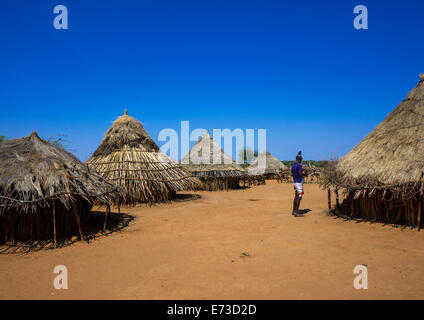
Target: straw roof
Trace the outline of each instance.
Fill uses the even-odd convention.
[[[109,197],[117,196],[119,192],[117,187],[107,181],[94,171],[90,169],[70,153],[43,140],[34,132],[26,137],[4,141],[0,145],[0,212],[3,212],[9,208],[20,209],[22,213],[29,210],[36,211],[38,206],[48,206],[50,201],[58,200],[69,210],[76,198],[83,198],[92,204],[96,201],[103,203],[109,203]]]
[[[423,187],[424,171],[424,77],[421,75],[419,83],[395,109],[370,133],[350,152],[340,159],[336,167],[334,176],[328,178],[327,184],[331,184],[350,189],[395,189],[399,192],[406,192],[406,189]]]
[[[244,175],[247,172],[227,154],[222,149],[211,137],[207,130],[191,149],[180,161],[180,163],[197,177],[236,177]]]
[[[281,171],[287,168],[284,164],[267,151],[264,151],[258,155],[258,156],[252,163],[248,168],[248,174],[250,175],[273,174]]]
[[[124,114],[116,119],[106,133],[100,145],[91,157],[87,160],[87,164],[98,171],[105,178],[114,184],[126,187],[126,193],[122,200],[126,203],[147,202],[149,203],[168,200],[172,198],[176,191],[190,190],[200,184],[199,180],[195,178],[186,170],[165,155],[147,133],[140,122],[129,116],[125,110]]]

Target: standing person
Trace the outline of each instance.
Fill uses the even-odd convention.
[[[298,212],[301,200],[304,192],[303,191],[303,184],[305,173],[304,175],[303,169],[301,164],[303,159],[301,155],[301,151],[299,151],[296,157],[296,161],[293,165],[291,169],[291,171],[293,178],[295,194],[295,196],[293,204],[293,210],[292,215],[296,217],[303,217],[303,215]]]

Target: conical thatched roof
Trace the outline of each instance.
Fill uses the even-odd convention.
[[[191,149],[181,160],[180,163],[186,168],[198,177],[232,177],[240,176],[245,174],[245,170],[238,164],[227,154],[222,149],[211,137],[208,131],[206,131],[196,144]]]
[[[125,110],[123,115],[116,119],[106,133],[100,145],[91,157],[104,156],[116,151],[121,151],[122,149],[135,148],[142,152],[158,152],[161,150],[145,130],[141,123],[128,115],[127,110]]]
[[[270,153],[264,150],[253,162],[248,168],[248,174],[250,175],[273,174],[281,171],[287,168],[283,163],[276,158]]]
[[[370,133],[350,152],[340,159],[336,167],[336,173],[334,177],[330,177],[332,184],[353,189],[372,189],[409,188],[423,185],[424,175],[424,77],[421,75],[421,80],[418,84],[407,96],[405,100],[401,103]]]
[[[81,197],[91,203],[97,202],[104,203],[109,203],[109,197],[118,196],[118,188],[101,177],[95,170],[91,170],[74,156],[70,153],[39,138],[35,131],[27,137],[9,140],[0,143],[0,213],[12,207],[19,208],[24,212],[31,210],[36,210],[37,206],[49,206],[49,201],[56,200],[60,201],[65,207],[70,208],[75,198]]]
[[[165,155],[147,133],[140,122],[129,116],[125,110],[124,114],[114,121],[106,133],[99,147],[87,161],[88,166],[96,169],[104,178],[117,185],[125,186],[127,192],[121,201],[130,205],[139,202],[151,203],[172,199],[176,191],[190,190],[201,183],[186,170]]]

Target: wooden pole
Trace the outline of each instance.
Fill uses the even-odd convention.
[[[110,207],[108,204],[107,208],[104,221],[103,231],[107,230],[106,229],[108,216],[110,212]]]
[[[418,231],[420,229],[421,219],[421,196],[420,193],[417,197],[417,227]]]
[[[56,222],[55,205],[55,200],[53,200],[52,203],[52,209],[53,221],[54,237],[54,247],[57,248],[57,241],[56,226]]]
[[[338,209],[340,208],[339,199],[339,195],[337,187],[335,190],[336,200],[336,208]]]
[[[74,206],[72,211],[73,211],[78,227],[79,232],[81,239],[81,240],[86,241],[86,239],[83,233],[80,221],[80,217],[78,211],[78,207],[76,206]]]
[[[336,214],[339,214],[340,213],[340,209],[339,196],[338,190],[336,187],[335,191],[336,199]]]
[[[413,198],[410,199],[411,220],[412,224],[415,225],[416,223],[415,214],[413,202]]]
[[[328,192],[328,209],[331,209],[331,191],[329,187]]]

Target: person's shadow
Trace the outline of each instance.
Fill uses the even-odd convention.
[[[304,215],[310,212],[312,210],[308,208],[307,209],[303,209],[298,211],[300,213],[298,214],[303,214]]]

